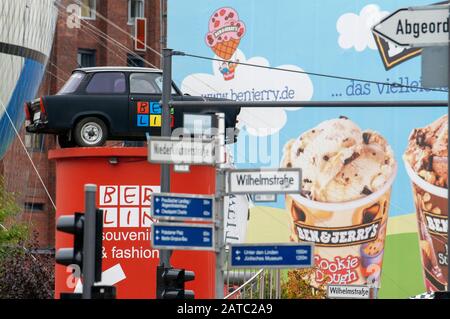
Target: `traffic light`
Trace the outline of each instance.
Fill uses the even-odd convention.
[[[67,266],[74,264],[79,266],[81,271],[82,267],[83,257],[83,247],[84,225],[85,221],[84,214],[78,212],[72,215],[67,215],[59,217],[57,224],[57,230],[66,233],[74,235],[74,241],[73,248],[64,248],[58,249],[55,255],[56,263]]]
[[[93,282],[101,282],[102,268],[102,253],[103,219],[103,211],[96,209],[95,211],[94,225],[87,225],[86,215],[78,212],[71,215],[67,215],[59,217],[56,227],[58,231],[74,235],[74,241],[73,248],[62,248],[58,249],[55,255],[56,263],[67,266],[76,264],[79,268],[85,283],[87,269],[93,276]],[[87,245],[85,239],[86,235],[90,238],[94,238],[94,240],[88,240]],[[90,254],[91,258],[88,257]]]
[[[167,268],[163,266],[157,266],[157,299],[194,299],[194,292],[191,290],[185,290],[185,282],[194,280],[195,276],[194,272],[181,269]]]

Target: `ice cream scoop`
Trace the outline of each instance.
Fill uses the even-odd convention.
[[[444,115],[426,127],[414,129],[410,135],[407,150],[405,151],[404,158],[413,170],[423,179],[429,183],[439,187],[448,188],[448,182],[448,115]]]
[[[298,138],[287,143],[284,150],[282,166],[301,168],[303,177],[302,185],[303,195],[313,200],[323,202],[341,202],[353,200],[369,195],[382,187],[394,173],[395,161],[391,148],[383,137],[375,131],[363,131],[353,122],[346,117],[342,117],[325,121],[304,133]]]

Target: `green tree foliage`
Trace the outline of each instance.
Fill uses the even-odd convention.
[[[15,199],[15,194],[8,192],[5,188],[3,177],[0,176],[0,257],[4,252],[6,247],[17,245],[20,241],[24,241],[27,237],[27,228],[19,219],[19,214],[21,210]]]
[[[53,298],[54,276],[54,261],[53,256],[47,255],[37,254],[38,249],[37,232],[30,238],[28,228],[20,219],[21,208],[17,203],[14,194],[6,190],[3,178],[0,175],[0,299],[36,299]]]
[[[35,233],[32,239],[14,246],[8,248],[0,260],[0,299],[49,299],[53,298],[54,292],[54,259],[52,255],[46,254],[40,254],[36,253],[38,249],[37,234]]]
[[[304,269],[296,269],[288,271],[288,276],[287,280],[283,282],[282,287],[282,299],[326,299],[326,284],[324,283],[317,287],[313,287],[311,284],[312,279],[315,274],[315,268],[308,268]]]

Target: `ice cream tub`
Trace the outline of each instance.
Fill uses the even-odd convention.
[[[380,282],[390,201],[391,189],[396,176],[397,166],[392,150],[386,140],[378,132],[367,130],[363,131],[353,122],[344,116],[337,119],[328,120],[305,132],[295,139],[288,142],[285,146],[282,167],[298,167],[302,169],[302,193],[286,195],[286,209],[290,216],[291,242],[311,242],[315,244],[314,258],[315,272],[311,284],[317,287],[328,284],[347,285],[367,285],[373,287],[380,287]]]
[[[447,289],[447,277],[448,267],[447,263],[448,253],[447,241],[448,213],[448,194],[447,189],[435,186],[425,181],[414,172],[407,161],[405,161],[405,168],[412,182],[413,193],[419,232],[419,244],[421,255],[425,285],[428,291],[442,291]]]
[[[427,291],[440,291],[447,290],[448,256],[447,240],[448,220],[448,124],[447,114],[425,127],[414,129],[410,134],[408,146],[403,157],[406,171],[411,181],[419,232],[419,244],[424,280]]]
[[[300,195],[286,195],[286,206],[291,215],[291,240],[298,242],[311,242],[315,243],[314,263],[317,268],[314,279],[313,285],[318,286],[324,283],[329,284],[354,285],[369,285],[373,287],[379,287],[382,265],[391,187],[395,177],[395,172],[389,181],[379,190],[364,198],[352,201],[339,203],[325,203],[310,200]]]

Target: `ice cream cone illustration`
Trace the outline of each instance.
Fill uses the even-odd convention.
[[[230,60],[238,47],[241,39],[245,33],[245,24],[239,20],[237,12],[233,9],[228,7],[224,7],[215,11],[210,18],[209,23],[209,31],[206,35],[206,43],[216,55],[225,60]]]

